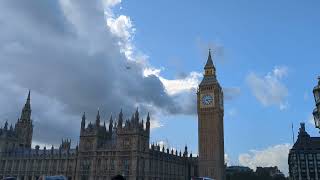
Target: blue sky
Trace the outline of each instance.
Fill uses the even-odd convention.
[[[163,68],[162,75],[169,79],[175,77],[180,73],[188,73],[192,71],[201,72],[206,59],[207,47],[219,46],[222,52],[214,57],[219,81],[223,87],[239,87],[241,91],[238,97],[225,102],[225,150],[231,158],[233,163],[237,163],[239,154],[248,152],[250,150],[262,150],[268,147],[292,142],[291,123],[293,123],[295,133],[297,133],[300,122],[306,122],[308,131],[313,135],[318,135],[318,132],[309,121],[314,105],[312,90],[316,83],[316,78],[319,74],[320,60],[320,43],[320,22],[319,1],[313,1],[186,1],[153,1],[143,0],[138,3],[134,1],[122,1],[122,8],[118,13],[129,15],[136,29],[134,40],[135,45],[142,51],[149,56],[149,60],[154,66]],[[280,83],[287,88],[288,94],[284,99],[287,103],[286,108],[281,111],[277,104],[263,105],[254,95],[246,80],[251,72],[262,79],[276,67],[285,67],[287,72],[285,77],[281,78]],[[167,137],[170,143],[182,147],[188,142],[193,150],[197,150],[196,125],[196,118],[188,116],[177,116],[163,119],[165,125],[161,128],[155,130],[152,135],[154,141]],[[234,111],[233,115],[229,115],[227,111]]]
[[[139,107],[141,117],[145,117],[147,112],[151,112],[152,124],[151,142],[160,142],[170,147],[181,149],[187,144],[193,153],[197,153],[197,123],[195,94],[208,53],[209,48],[213,48],[213,56],[217,71],[217,77],[225,92],[225,150],[229,164],[238,164],[254,168],[258,166],[279,166],[282,171],[287,172],[287,155],[292,142],[291,122],[296,136],[300,122],[305,122],[307,130],[312,136],[318,136],[319,132],[313,127],[311,114],[314,104],[312,89],[316,85],[320,64],[320,35],[320,14],[318,1],[205,1],[173,1],[165,0],[159,1],[99,0],[37,1],[1,0],[0,5],[0,109],[0,117],[2,124],[6,120],[15,124],[29,88],[31,91],[32,117],[34,121],[33,144],[59,146],[61,138],[71,138],[74,145],[79,141],[79,133],[81,114],[85,111],[89,121],[94,122],[98,107],[101,112],[102,121],[108,121],[111,114],[116,115],[122,107],[126,118]]]

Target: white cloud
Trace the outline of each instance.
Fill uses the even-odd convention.
[[[104,5],[109,7],[113,7],[121,3],[121,0],[103,0]]]
[[[314,126],[315,124],[314,118],[312,114],[310,115],[309,116],[306,121],[308,123]]]
[[[131,20],[129,16],[121,15],[117,17],[116,17],[111,13],[105,13],[106,17],[107,25],[110,30],[110,32],[114,35],[119,38],[118,44],[119,44],[121,52],[124,53],[129,60],[136,60],[141,58],[141,56],[135,55],[134,54],[134,46],[132,42],[133,37],[135,30],[135,29]]]
[[[108,17],[114,16],[113,9],[116,6],[120,4],[121,4],[121,0],[102,0],[102,3],[104,7],[104,14]]]
[[[172,95],[187,91],[194,89],[196,89],[200,81],[200,79],[202,76],[202,74],[197,72],[191,72],[188,76],[182,79],[179,79],[171,80],[161,77],[159,77],[160,80],[163,84],[166,90],[169,95]]]
[[[161,69],[151,68],[145,68],[143,74],[145,77],[152,75],[154,75],[158,77],[160,76]]]
[[[224,157],[225,161],[225,165],[226,163],[228,167],[229,166],[231,165],[231,160],[228,155],[229,154],[225,154]]]
[[[129,40],[134,30],[133,28],[132,30],[133,25],[130,19],[130,17],[123,15],[118,16],[120,17],[114,18],[108,18],[107,20],[107,24],[110,29],[111,32],[120,38],[121,38],[124,40]]]
[[[289,104],[288,103],[286,99],[288,95],[288,90],[287,88],[281,80],[288,75],[288,68],[283,66],[280,67],[275,67],[272,72],[266,73],[268,74],[262,77],[261,77],[254,73],[250,73],[247,77],[246,80],[254,95],[262,105],[266,106],[275,105],[279,106],[280,110],[283,110],[287,108]]]
[[[164,126],[159,120],[155,119],[154,118],[151,122],[150,120],[150,129],[153,130],[157,128],[163,127]]]
[[[283,173],[288,174],[288,156],[291,145],[289,144],[282,144],[278,145],[272,146],[262,150],[250,150],[249,153],[240,154],[238,159],[240,164],[240,165],[247,166],[253,169],[255,169],[260,166],[264,167],[273,166],[277,166]]]
[[[144,69],[144,76],[148,76],[153,75],[157,76],[163,84],[166,90],[166,91],[169,95],[173,95],[188,91],[192,90],[197,88],[202,76],[202,73],[196,72],[189,72],[191,73],[187,76],[183,78],[179,79],[167,79],[163,77],[160,75],[161,71],[161,69],[151,68],[148,68]]]

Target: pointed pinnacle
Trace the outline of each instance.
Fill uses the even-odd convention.
[[[31,90],[29,88],[28,96],[27,100],[30,100],[30,96]]]
[[[204,68],[206,69],[213,68],[214,67],[211,55],[211,50],[209,49],[208,59],[207,60],[206,64]]]
[[[83,112],[82,119],[85,120],[86,118],[85,112]]]

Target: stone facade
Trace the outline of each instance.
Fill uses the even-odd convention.
[[[223,92],[221,87],[219,83],[216,78],[216,70],[212,60],[210,50],[207,62],[204,68],[204,77],[198,88],[197,97],[198,123],[199,161],[199,175],[202,177],[210,177],[216,180],[225,180],[224,150],[224,133],[223,118],[224,114],[223,99]]]
[[[0,177],[13,176],[23,180],[35,180],[42,175],[65,175],[68,179],[91,180],[100,180],[109,179],[113,176],[120,174],[124,175],[128,180],[171,179],[188,180],[193,176],[197,175],[197,157],[192,157],[187,148],[182,152],[174,151],[154,144],[149,147],[150,131],[150,115],[148,115],[145,122],[140,119],[138,109],[130,119],[124,121],[122,110],[116,120],[111,117],[107,128],[105,124],[101,125],[99,110],[96,117],[95,123],[87,122],[85,114],[82,117],[80,133],[80,141],[79,145],[72,149],[71,146],[71,140],[63,140],[59,148],[41,149],[38,145],[32,150],[31,145],[33,127],[31,117],[30,94],[29,92],[27,102],[22,111],[21,117],[17,122],[14,128],[12,125],[9,129],[6,121],[4,128],[0,129],[0,148],[1,152],[0,159]]]

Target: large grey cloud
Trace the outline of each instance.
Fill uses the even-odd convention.
[[[137,106],[144,112],[149,110],[166,112],[172,114],[193,112],[176,102],[175,98],[168,95],[158,77],[151,75],[147,77],[143,76],[143,65],[135,61],[127,60],[123,53],[120,53],[119,38],[113,35],[107,27],[104,17],[104,8],[100,2],[83,0],[59,1],[44,1],[32,0],[28,1],[8,0],[1,0],[0,5],[0,97],[3,97],[0,106],[2,110],[0,116],[1,120],[8,119],[13,123],[18,117],[28,89],[32,89],[32,98],[33,118],[35,122],[34,140],[39,142],[58,143],[62,137],[70,137],[77,140],[81,114],[85,110],[92,121],[99,106],[106,120],[111,112],[116,113],[122,108],[128,116]],[[126,66],[132,67],[128,70]]]
[[[59,143],[61,138],[66,137],[78,140],[81,114],[85,111],[90,121],[94,121],[97,109],[100,108],[104,121],[108,119],[112,112],[115,117],[121,107],[128,118],[138,105],[143,114],[150,110],[154,114],[164,113],[173,114],[183,114],[196,115],[196,88],[189,88],[178,93],[169,94],[159,76],[155,75],[144,76],[143,72],[148,64],[139,60],[131,61],[125,56],[119,42],[123,45],[128,37],[120,38],[122,31],[114,33],[109,29],[105,18],[106,8],[100,0],[62,0],[58,1],[44,0],[31,0],[27,1],[11,0],[0,0],[0,118],[2,122],[7,119],[13,124],[18,118],[29,88],[32,92],[32,103],[34,126],[34,140],[41,143],[54,144]],[[226,92],[226,97],[231,94],[238,91]]]

